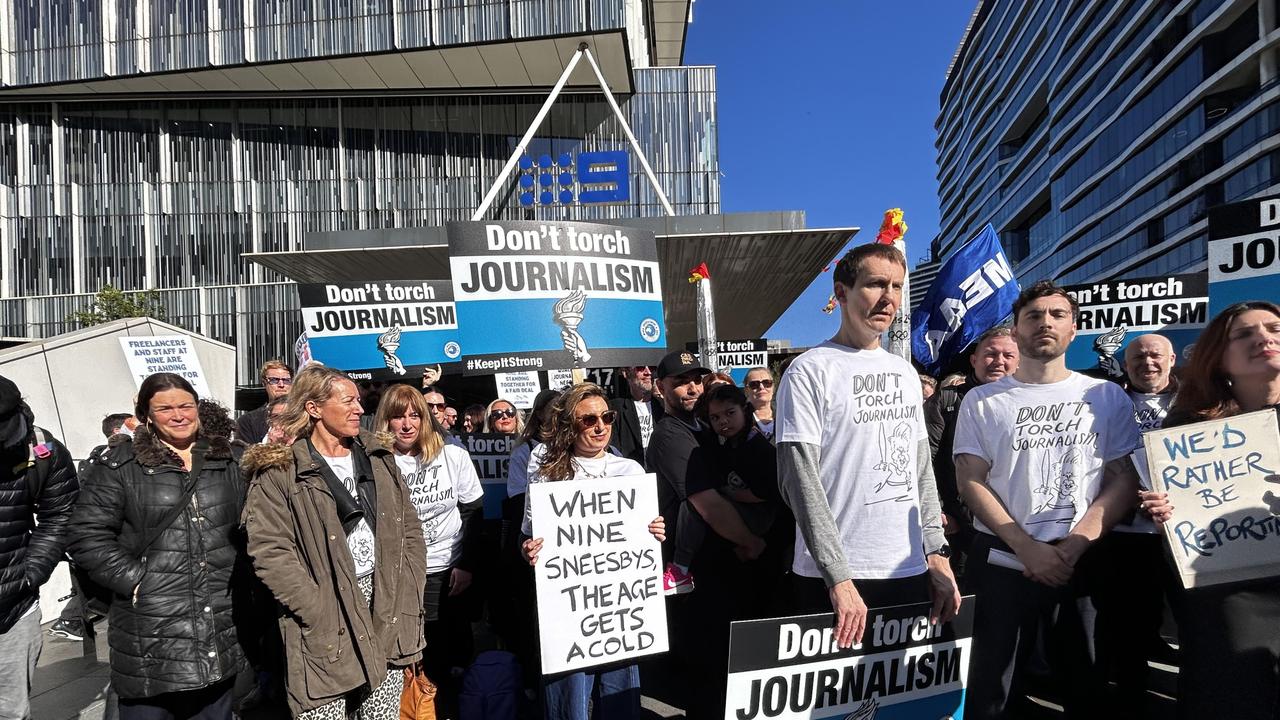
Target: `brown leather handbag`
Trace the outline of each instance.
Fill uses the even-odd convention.
[[[435,698],[437,693],[437,687],[427,676],[419,661],[404,669],[404,687],[402,693],[400,707],[400,720],[436,720]]]

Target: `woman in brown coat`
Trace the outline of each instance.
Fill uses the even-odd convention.
[[[291,714],[307,720],[342,720],[350,715],[362,720],[398,719],[403,677],[401,669],[418,659],[423,648],[422,608],[426,561],[422,529],[387,442],[359,429],[362,410],[356,385],[340,371],[313,364],[297,373],[281,423],[292,445],[257,445],[245,453],[242,466],[250,481],[244,516],[250,553],[256,572],[281,605],[280,625],[287,665],[286,687]]]

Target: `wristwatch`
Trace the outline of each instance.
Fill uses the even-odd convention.
[[[937,549],[930,554],[935,554],[944,558],[950,558],[952,554],[950,544],[944,543]]]

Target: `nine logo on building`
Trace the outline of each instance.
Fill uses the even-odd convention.
[[[544,153],[535,159],[526,155],[519,160],[519,204],[526,207],[537,205],[571,205],[576,201],[582,204],[597,204],[627,202],[630,198],[629,155],[624,151],[579,152],[576,157],[569,153],[561,153],[556,158]]]

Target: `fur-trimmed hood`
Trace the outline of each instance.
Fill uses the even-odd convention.
[[[241,468],[246,478],[251,479],[262,473],[273,470],[295,470],[297,461],[294,447],[297,443],[286,445],[271,443],[261,443],[248,447],[241,460]],[[393,437],[390,433],[382,432],[373,433],[362,429],[358,438],[360,443],[370,454],[387,453],[393,452]],[[305,442],[297,452],[305,453]]]

